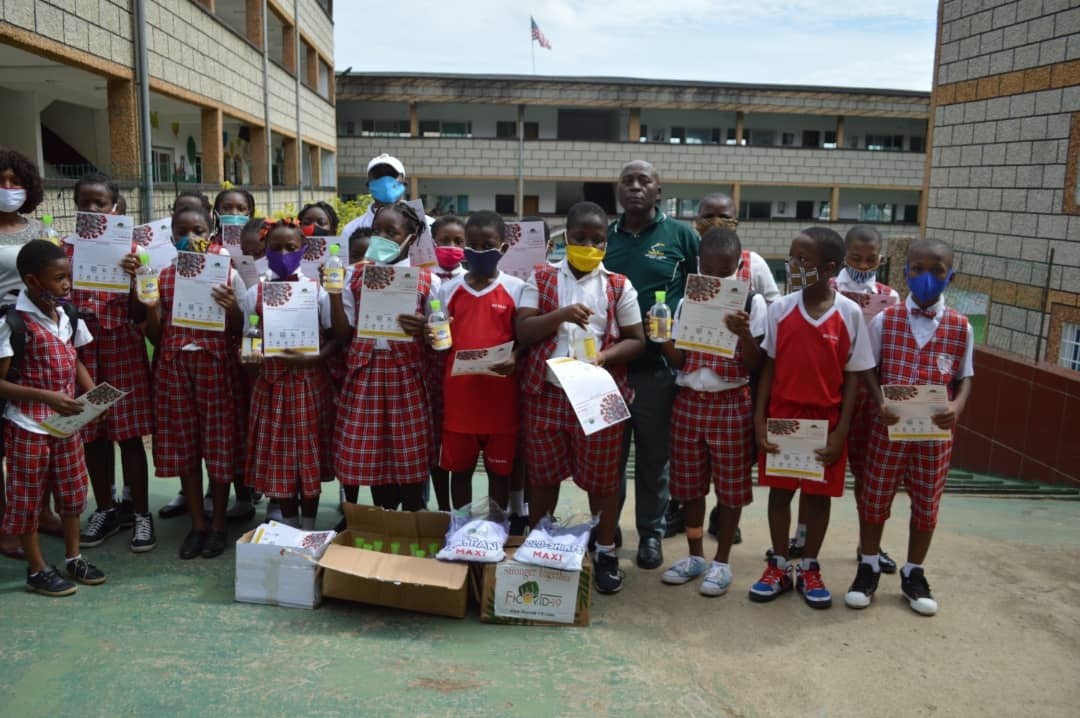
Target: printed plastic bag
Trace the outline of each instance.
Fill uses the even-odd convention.
[[[523,543],[515,552],[514,559],[518,562],[569,571],[581,571],[582,562],[588,546],[590,532],[598,521],[598,517],[591,518],[582,523],[566,527],[557,525],[550,515],[545,515],[528,534]]]
[[[440,560],[488,563],[497,563],[505,559],[504,546],[509,534],[509,516],[494,501],[484,498],[463,509],[455,510],[452,515],[444,546],[435,557]]]

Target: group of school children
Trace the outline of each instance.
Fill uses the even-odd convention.
[[[498,270],[509,244],[503,219],[492,211],[439,219],[431,226],[439,268],[418,270],[415,309],[396,318],[408,341],[363,338],[354,329],[364,290],[387,276],[381,269],[405,265],[427,219],[400,199],[376,204],[368,228],[356,232],[343,290],[331,291],[301,270],[306,234],[337,234],[337,218],[328,204],[308,205],[296,219],[257,220],[252,195],[233,188],[210,201],[194,192],[177,197],[171,232],[177,250],[224,256],[218,228],[242,223],[244,253],[267,258],[267,274],[247,288],[236,271],[212,295],[228,316],[226,333],[177,326],[171,321],[177,267],[161,271],[158,301],[71,289],[70,249],[37,239],[20,250],[17,268],[25,284],[14,308],[25,321],[26,338],[17,378],[7,371],[15,355],[9,323],[0,322],[0,396],[6,400],[7,501],[2,532],[18,536],[27,562],[27,590],[65,596],[106,576],[79,552],[130,526],[132,552],[150,551],[157,543],[147,501],[147,463],[142,437],[152,434],[155,474],[180,478],[182,491],[161,515],[189,514],[191,526],[178,551],[182,559],[218,557],[227,547],[226,519],[253,517],[253,491],[268,496],[283,522],[314,529],[321,484],[338,478],[346,501],[357,502],[359,486],[369,487],[376,506],[413,511],[425,508],[431,478],[440,510],[468,509],[473,468],[483,455],[492,500],[529,526],[556,510],[561,482],[572,476],[596,516],[594,581],[599,593],[619,592],[625,579],[615,552],[624,429],[618,424],[586,436],[547,359],[576,355],[609,371],[628,405],[634,401],[625,368],[649,343],[636,291],[628,278],[604,268],[610,225],[604,209],[588,201],[566,212],[566,259],[538,266],[526,282]],[[751,467],[757,461],[760,485],[769,487],[768,520],[772,544],[763,575],[749,588],[749,600],[765,603],[794,588],[815,609],[832,605],[818,559],[829,521],[830,499],[842,495],[846,465],[853,471],[859,518],[858,569],[844,602],[853,609],[869,606],[881,573],[897,569],[879,545],[895,492],[903,482],[911,499],[910,538],[900,588],[914,611],[929,616],[938,610],[923,571],[950,459],[951,442],[890,442],[887,427],[899,419],[885,408],[881,384],[948,385],[950,407],[933,421],[952,429],[970,393],[972,334],[966,319],[944,304],[942,294],[952,276],[952,252],[935,239],[912,243],[904,271],[910,295],[866,322],[854,295],[896,292],[875,280],[882,240],[872,227],[858,226],[844,238],[826,227],[809,227],[792,239],[787,267],[789,293],[779,298],[756,294],[724,323],[740,339],[733,359],[661,343],[662,355],[678,376],[670,439],[670,493],[684,506],[689,554],[662,573],[664,584],[684,584],[699,578],[702,595],[722,596],[733,582],[729,559],[743,507],[753,501]],[[270,282],[304,283],[318,294],[322,340],[318,357],[294,354],[241,362],[238,342],[249,315],[261,315]],[[825,466],[825,482],[770,476],[767,418],[828,419],[828,441],[816,454]],[[735,217],[699,218],[699,263],[687,272],[750,281],[754,254],[741,248]],[[128,394],[79,436],[56,439],[36,425],[49,414],[78,412],[77,394],[105,381]],[[45,561],[37,537],[39,508],[50,494],[62,519],[66,558],[63,574]],[[120,196],[108,178],[95,174],[74,187],[78,211],[114,213]],[[455,352],[493,347],[515,341],[513,355],[484,375],[453,375]],[[435,299],[451,322],[452,349],[436,352],[427,322]],[[719,500],[715,556],[705,559],[703,540],[707,496],[714,486]],[[114,442],[120,447],[125,500],[114,502]],[[98,503],[79,539],[88,483]],[[789,541],[791,501],[799,490],[799,532]],[[596,343],[588,359],[578,349],[583,334]],[[122,265],[134,277],[140,261],[133,252]]]

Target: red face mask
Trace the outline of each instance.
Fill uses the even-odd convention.
[[[435,250],[437,261],[440,267],[445,270],[451,270],[460,264],[464,256],[464,249],[454,246],[437,246]]]

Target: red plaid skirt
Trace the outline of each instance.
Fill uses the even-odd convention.
[[[241,470],[243,457],[240,447],[246,427],[246,408],[243,404],[242,378],[238,361],[219,358],[205,350],[161,352],[156,365],[155,397],[160,424],[153,437],[153,454],[157,475],[161,477],[181,476],[200,460],[205,461],[207,474],[212,482],[229,484]]]
[[[700,392],[680,386],[673,408],[670,441],[670,491],[673,498],[684,501],[706,497],[709,491],[710,483],[714,485],[720,503],[731,508],[746,506],[752,502],[751,453],[752,410],[749,386],[719,392]]]
[[[453,351],[428,351],[424,357],[426,377],[425,382],[427,387],[432,419],[432,468],[438,467],[441,453],[440,448],[442,440],[444,407],[445,403],[443,389],[448,360]]]
[[[618,491],[621,479],[619,467],[622,447],[623,426],[618,424],[588,436],[585,435],[564,392],[545,380],[542,394],[525,394],[525,455],[530,483],[539,486],[555,485],[571,475],[575,484],[588,493],[598,496],[609,496]]]
[[[104,329],[95,317],[91,315],[83,319],[94,338],[93,342],[78,349],[78,356],[86,367],[95,383],[107,382],[118,389],[129,393],[107,411],[103,417],[84,428],[82,438],[87,442],[102,439],[119,441],[153,434],[155,426],[150,365],[144,336],[134,325],[127,323],[113,329]]]
[[[87,495],[88,477],[81,437],[77,435],[65,439],[27,431],[10,422],[4,422],[4,438],[7,461],[7,503],[2,524],[4,534],[18,535],[36,532],[38,525],[39,510],[46,487],[52,487],[59,513],[63,516],[80,515],[84,509]]]
[[[855,408],[847,439],[848,464],[856,483],[863,482],[869,445],[870,435],[879,415],[879,411],[876,401],[872,399],[864,384],[860,381],[858,385],[858,391]]]
[[[333,437],[332,389],[329,377],[324,367],[318,366],[297,369],[287,368],[278,361],[270,360],[263,364],[253,390],[246,442],[246,484],[274,498],[291,498],[298,494],[305,498],[319,497],[321,482],[333,480],[330,449]]]
[[[897,489],[902,481],[910,497],[912,525],[919,530],[932,531],[936,526],[940,503],[951,459],[953,441],[923,442],[892,442],[888,440],[887,427],[882,421],[876,421],[870,439],[868,456],[859,509],[860,518],[872,524],[882,524],[890,517],[892,503]]]
[[[431,420],[423,373],[398,364],[392,352],[375,350],[368,364],[349,373],[342,391],[336,420],[334,473],[346,486],[369,485],[412,484],[427,481],[431,462]]]

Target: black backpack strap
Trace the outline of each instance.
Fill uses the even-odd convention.
[[[749,288],[747,295],[745,303],[745,307],[744,311],[750,315],[754,297],[759,293],[754,290]]]
[[[69,302],[60,305],[64,312],[68,316],[70,325],[72,329],[72,341],[74,341],[74,335],[77,328],[77,324],[81,316],[77,307]]]
[[[26,335],[27,330],[24,319],[19,312],[14,309],[14,307],[8,307],[4,314],[4,320],[8,325],[11,334],[10,341],[13,353],[10,360],[9,369],[9,374],[12,372],[18,372],[22,357],[25,353]]]

